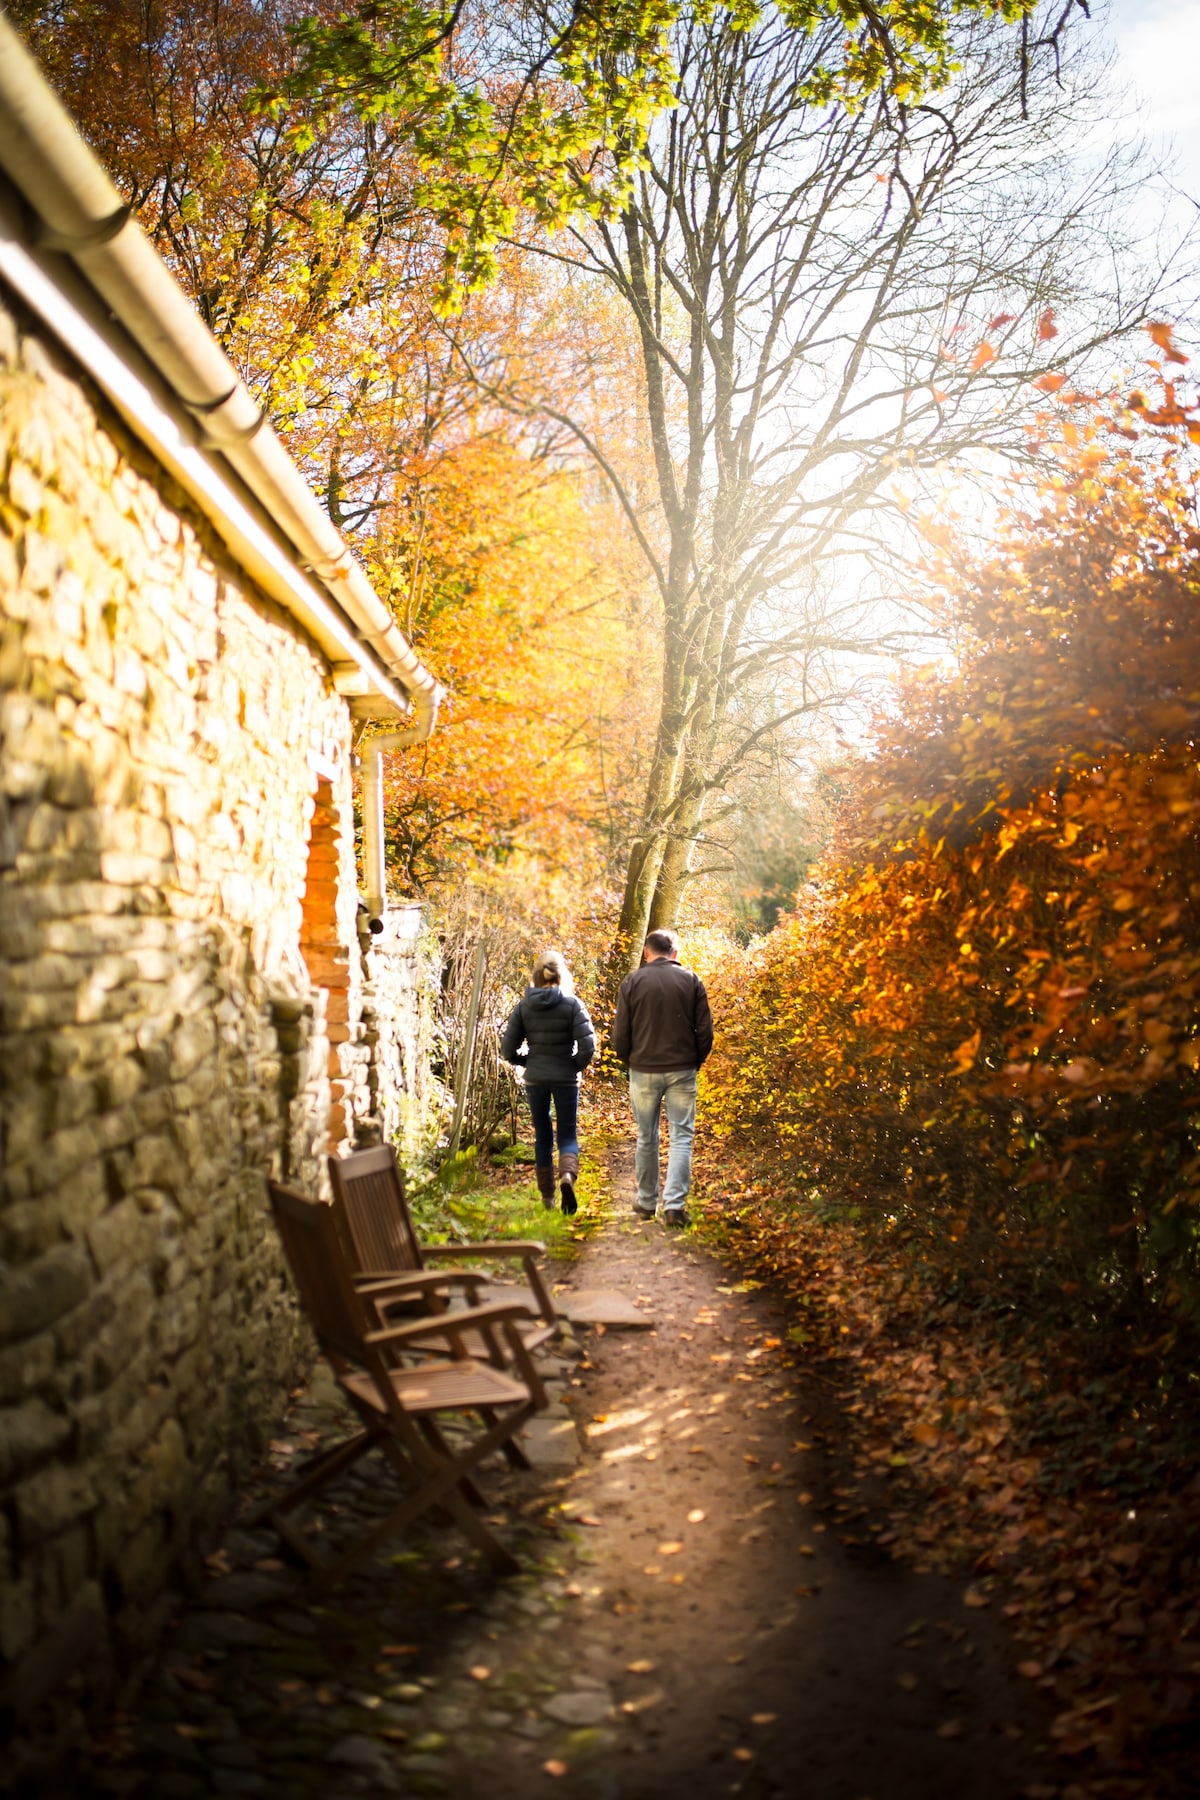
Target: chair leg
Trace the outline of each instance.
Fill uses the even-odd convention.
[[[248,1515],[242,1523],[252,1526],[278,1513],[294,1511],[308,1496],[371,1450],[386,1433],[382,1428],[375,1426],[320,1453],[305,1465],[301,1478],[279,1496],[270,1497]]]
[[[512,1467],[522,1471],[529,1471],[532,1465],[513,1435],[509,1436],[501,1447],[506,1459]],[[496,1416],[493,1408],[480,1409],[480,1415],[489,1426],[495,1422]]]
[[[481,1550],[491,1566],[500,1574],[516,1574],[520,1569],[519,1562],[464,1499],[460,1490],[456,1490],[449,1501],[460,1531]]]
[[[471,1469],[503,1444],[504,1438],[519,1428],[532,1413],[533,1407],[527,1404],[504,1416],[457,1458],[442,1458],[414,1431],[410,1446],[421,1462],[420,1472],[409,1466],[405,1479],[412,1480],[419,1472],[427,1476],[423,1485],[342,1556],[320,1568],[313,1581],[317,1592],[337,1582],[371,1552],[422,1514],[444,1503],[465,1536],[475,1544],[499,1573],[516,1573],[521,1566],[472,1509],[461,1488]],[[392,1452],[405,1462],[397,1440],[389,1432],[382,1445],[392,1461]]]
[[[433,1418],[426,1416],[418,1421],[422,1433],[441,1458],[452,1461],[454,1454],[437,1424]],[[462,1489],[473,1505],[481,1509],[487,1505],[486,1497],[471,1478],[465,1476],[462,1483]]]

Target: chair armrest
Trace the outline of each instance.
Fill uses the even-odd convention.
[[[364,1295],[374,1297],[386,1290],[417,1293],[453,1287],[457,1285],[473,1290],[485,1285],[488,1277],[475,1271],[448,1270],[437,1273],[424,1271],[399,1274],[380,1271],[360,1271],[354,1278],[356,1288]]]
[[[545,1244],[539,1241],[500,1240],[502,1241],[446,1245],[421,1245],[422,1258],[439,1258],[447,1256],[487,1256],[492,1257],[541,1255],[545,1254]]]
[[[529,1307],[518,1303],[495,1303],[490,1305],[442,1315],[435,1318],[386,1328],[366,1334],[364,1341],[371,1344],[411,1341],[416,1339],[444,1337],[450,1332],[459,1333],[481,1326],[521,1320],[533,1320],[536,1316]]]
[[[545,1254],[545,1244],[534,1240],[506,1240],[451,1246],[425,1246],[422,1253],[427,1258],[453,1254],[458,1256],[517,1257],[523,1259],[527,1281],[537,1301],[540,1314],[548,1324],[555,1324],[558,1316],[548,1289],[538,1266],[538,1259]]]

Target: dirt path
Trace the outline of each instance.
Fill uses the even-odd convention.
[[[1056,1794],[1035,1694],[1011,1672],[1016,1656],[996,1609],[966,1606],[966,1583],[921,1575],[887,1558],[871,1500],[840,1468],[841,1415],[827,1379],[785,1364],[786,1321],[766,1290],[749,1290],[688,1236],[633,1220],[630,1157],[613,1159],[613,1212],[569,1276],[570,1285],[619,1289],[655,1315],[656,1329],[583,1334],[583,1359],[552,1362],[560,1432],[576,1421],[583,1449],[574,1469],[488,1479],[497,1520],[530,1572],[498,1584],[443,1534],[408,1541],[317,1609],[307,1605],[268,1534],[233,1530],[205,1591],[183,1614],[154,1679],[80,1767],[70,1792],[201,1800],[207,1795],[320,1796],[451,1793],[458,1800],[513,1800],[539,1794],[597,1800],[744,1795],[819,1800],[1000,1800]],[[276,1460],[335,1424],[336,1399],[319,1381],[298,1406]],[[387,1499],[362,1475],[339,1498],[340,1516],[370,1511]]]
[[[557,1777],[558,1790],[642,1800],[684,1789],[693,1800],[728,1794],[802,1796],[807,1800],[934,1800],[941,1796],[1010,1797],[1039,1784],[1038,1717],[1012,1667],[1014,1652],[994,1614],[964,1606],[965,1584],[914,1574],[871,1542],[861,1494],[840,1485],[836,1461],[840,1419],[827,1386],[780,1361],[783,1316],[763,1291],[747,1291],[690,1239],[631,1219],[631,1158],[613,1160],[615,1215],[574,1277],[575,1285],[611,1287],[648,1301],[659,1323],[653,1333],[608,1332],[590,1351],[575,1404],[589,1434],[586,1460],[569,1486],[568,1512],[582,1519],[583,1588],[553,1645],[554,1668],[602,1685],[621,1711],[612,1744],[594,1745],[591,1766]],[[463,1794],[513,1797],[530,1791],[529,1758],[463,1782]],[[509,1641],[504,1655],[520,1658],[522,1645]]]

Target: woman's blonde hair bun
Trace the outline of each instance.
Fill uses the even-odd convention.
[[[574,988],[570,972],[562,955],[558,951],[551,950],[541,954],[535,962],[533,972],[533,986],[557,985],[564,994],[573,996]]]

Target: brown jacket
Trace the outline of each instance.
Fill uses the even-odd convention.
[[[698,977],[675,961],[663,957],[642,965],[621,983],[611,1044],[617,1057],[638,1072],[663,1072],[699,1068],[711,1051],[713,1039],[712,1019],[706,992]]]

